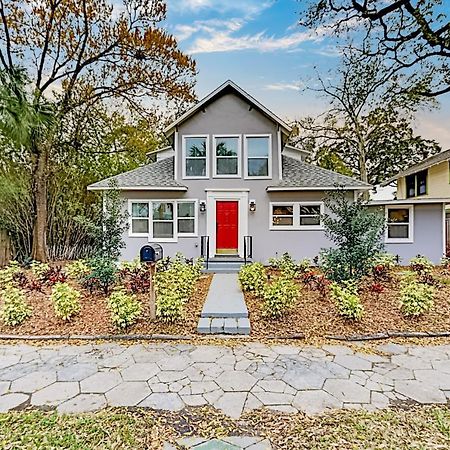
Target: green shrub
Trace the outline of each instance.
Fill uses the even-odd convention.
[[[78,291],[67,284],[58,282],[54,286],[52,290],[51,296],[51,300],[53,303],[56,316],[68,322],[74,315],[78,313],[81,307],[79,301],[81,295]]]
[[[419,276],[428,275],[432,273],[434,266],[432,262],[427,258],[423,256],[419,255],[414,258],[411,259],[410,264],[411,269],[415,272],[419,274]]]
[[[381,265],[385,267],[389,270],[391,270],[395,268],[397,264],[397,256],[386,252],[381,252],[379,253],[378,253],[373,257],[371,261],[372,267],[377,267],[375,266]]]
[[[89,273],[83,277],[82,282],[83,286],[89,289],[91,292],[96,289],[101,289],[106,296],[111,288],[117,280],[117,267],[115,262],[113,259],[105,257],[90,258],[87,263],[91,269]]]
[[[15,326],[20,324],[31,315],[31,308],[27,304],[25,300],[25,296],[23,292],[19,289],[14,287],[9,287],[2,292],[2,296],[4,303],[3,308],[1,312],[1,317],[4,323],[9,326]]]
[[[135,258],[134,260],[130,261],[122,261],[119,266],[119,271],[126,270],[131,271],[138,270],[142,268],[142,264],[139,258]]]
[[[261,295],[263,291],[264,285],[267,279],[267,276],[263,264],[256,262],[247,265],[243,265],[240,270],[239,275],[239,281],[243,290],[246,291],[253,291],[257,295]]]
[[[434,303],[435,288],[433,286],[419,282],[410,276],[406,276],[401,282],[400,299],[402,312],[407,316],[418,316],[430,310]]]
[[[297,264],[298,271],[301,275],[302,274],[309,272],[311,269],[311,260],[307,258],[300,260]]]
[[[109,296],[108,303],[109,308],[111,311],[111,317],[113,324],[117,327],[122,329],[134,324],[136,320],[141,312],[141,305],[134,295],[128,295],[124,290],[116,290]]]
[[[158,263],[156,273],[154,278],[156,294],[156,311],[157,317],[166,322],[173,322],[181,318],[183,315],[184,304],[188,301],[194,292],[196,283],[200,277],[203,266],[203,259],[187,260],[178,252],[172,260],[165,260]]]
[[[88,263],[84,259],[80,259],[70,263],[65,267],[65,271],[67,275],[70,279],[78,281],[81,280],[90,273],[92,269]]]
[[[275,257],[269,259],[269,264],[274,268],[280,270],[285,277],[295,278],[299,271],[299,267],[287,251],[279,258]]]
[[[16,261],[10,261],[9,264],[0,270],[0,288],[4,289],[9,287],[13,287],[15,283],[14,284],[14,279],[15,275],[21,272],[20,264]]]
[[[293,279],[283,276],[277,278],[271,283],[267,283],[264,288],[263,295],[263,315],[273,318],[280,318],[286,313],[289,308],[291,308],[300,295],[300,289]]]
[[[33,261],[31,264],[31,271],[34,276],[38,279],[42,279],[49,270],[50,268],[49,264],[40,262],[38,261]]]
[[[338,309],[340,315],[348,319],[359,320],[363,316],[364,310],[363,305],[361,304],[357,289],[356,283],[350,282],[344,282],[340,284],[336,283],[331,283],[331,291],[333,300],[336,302]]]

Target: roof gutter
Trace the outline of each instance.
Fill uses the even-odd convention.
[[[286,191],[321,191],[326,190],[324,191],[347,190],[368,190],[372,189],[372,186],[337,186],[339,187],[333,186],[309,187],[305,187],[285,186],[287,187],[279,186],[268,186],[266,189],[267,192]]]
[[[177,187],[166,187],[144,186],[126,186],[112,187],[88,186],[86,190],[93,191],[100,191],[113,190],[115,189],[123,191],[131,191],[129,190],[136,191],[186,191],[189,189],[183,186]]]

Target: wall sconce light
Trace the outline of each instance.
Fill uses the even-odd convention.
[[[250,200],[249,205],[249,211],[251,212],[255,212],[256,210],[256,201],[254,200]]]
[[[202,213],[206,212],[206,202],[204,201],[200,201],[199,206],[199,211]]]

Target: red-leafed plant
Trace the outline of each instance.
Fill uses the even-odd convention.
[[[51,286],[52,286],[59,282],[63,283],[67,280],[67,276],[61,267],[50,267],[48,270],[43,273],[42,277],[42,281],[47,284]]]
[[[329,287],[331,283],[326,276],[313,270],[309,270],[311,271],[305,272],[302,276],[302,280],[305,285],[310,289],[318,292],[323,299],[329,291]]]
[[[369,290],[374,293],[379,294],[383,292],[385,288],[384,287],[381,283],[379,283],[375,282],[371,284]]]

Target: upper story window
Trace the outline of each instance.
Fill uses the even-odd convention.
[[[208,178],[208,165],[209,163],[208,140],[207,136],[183,136],[183,153],[184,157],[183,174],[183,178]]]
[[[214,177],[240,177],[240,165],[241,143],[240,136],[214,136]]]
[[[247,135],[244,137],[245,141],[245,178],[271,178],[271,135]]]
[[[425,195],[427,194],[427,170],[425,170],[406,177],[406,197],[408,198]]]
[[[411,242],[413,241],[413,206],[386,206],[386,213],[387,224],[386,235],[386,242],[394,243]]]

